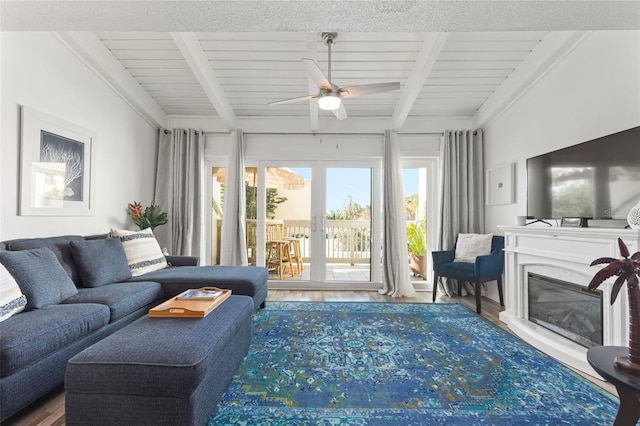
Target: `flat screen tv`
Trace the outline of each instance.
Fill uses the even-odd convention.
[[[580,217],[594,219],[626,219],[628,212],[640,199],[640,126],[627,130],[527,159],[527,216],[536,219],[559,219],[565,217]]]

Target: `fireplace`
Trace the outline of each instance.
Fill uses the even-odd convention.
[[[588,291],[584,286],[529,272],[528,277],[528,316],[530,321],[550,330],[587,348],[603,345],[603,323],[602,290]]]
[[[601,344],[605,346],[627,346],[629,341],[629,309],[626,297],[619,297],[612,306],[609,302],[615,277],[610,278],[600,287],[595,299],[588,299],[593,296],[584,288],[602,265],[589,266],[594,259],[602,257],[620,258],[617,239],[622,237],[631,252],[640,251],[640,230],[597,228],[550,227],[542,226],[500,226],[505,233],[505,309],[499,316],[516,335],[556,359],[580,371],[596,377],[600,377],[587,362],[586,355],[589,346]],[[554,314],[551,322],[538,308],[546,309],[544,302],[549,303],[547,311],[553,310],[553,302],[559,301],[570,305],[577,301],[583,303],[583,309],[567,311],[558,322]],[[530,295],[535,300],[529,301],[529,274],[537,274],[547,280],[551,277],[551,287],[545,287]],[[568,323],[571,335],[566,336],[557,332],[558,325],[565,329]],[[561,292],[553,285],[558,281],[569,283]],[[578,317],[584,315],[589,320],[563,321],[567,317]],[[538,319],[535,323],[530,317]],[[535,292],[535,281],[532,286]],[[578,284],[578,288],[570,284]]]

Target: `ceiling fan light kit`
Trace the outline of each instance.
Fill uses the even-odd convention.
[[[367,95],[400,89],[400,82],[359,85],[341,88],[331,81],[331,47],[337,37],[337,33],[333,32],[322,32],[322,38],[323,42],[328,48],[328,72],[326,76],[315,62],[311,59],[303,58],[302,61],[306,68],[310,78],[316,85],[319,89],[319,93],[288,99],[281,100],[268,103],[271,105],[276,105],[297,102],[306,100],[317,99],[319,109],[331,111],[340,120],[346,119],[347,115],[346,111],[342,102],[342,98],[346,98]]]
[[[320,109],[324,110],[331,111],[335,110],[339,108],[341,104],[341,99],[337,95],[333,94],[322,95],[318,100],[318,105]]]

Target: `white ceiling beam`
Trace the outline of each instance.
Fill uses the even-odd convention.
[[[409,76],[398,101],[391,118],[391,126],[394,131],[399,131],[403,126],[408,115],[411,110],[416,99],[420,93],[428,76],[432,69],[448,37],[448,33],[427,33],[420,48]]]
[[[222,120],[230,131],[237,129],[237,117],[224,91],[214,70],[212,69],[195,33],[179,33],[171,32],[171,36],[195,75],[213,106]]]
[[[581,31],[572,32],[568,31],[548,33],[538,45],[507,78],[473,115],[474,127],[479,128],[486,128],[509,108],[564,58],[588,36],[589,32]]]
[[[306,58],[313,59],[317,64],[317,45],[316,41],[317,33],[313,32],[306,32]],[[317,99],[312,99],[309,101],[310,119],[310,130],[312,133],[318,131],[319,127],[319,111]],[[313,80],[308,75],[308,84],[309,94],[319,93],[319,91]]]
[[[168,116],[158,104],[113,55],[93,32],[58,32],[54,35],[75,55],[97,75],[117,94],[139,114],[154,127],[167,127],[168,121]]]

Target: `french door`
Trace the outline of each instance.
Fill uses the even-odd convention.
[[[378,288],[381,279],[380,264],[380,162],[348,162],[332,161],[282,162],[268,161],[257,164],[256,217],[256,240],[255,251],[257,265],[274,266],[270,272],[270,285],[274,288],[340,289],[367,289]],[[273,265],[269,258],[269,247],[274,246],[273,238],[282,239],[297,244],[303,267],[299,267],[294,259],[288,259],[292,264],[290,268],[284,267],[284,276],[279,273],[279,265]],[[300,184],[296,175],[303,178],[304,184]]]

